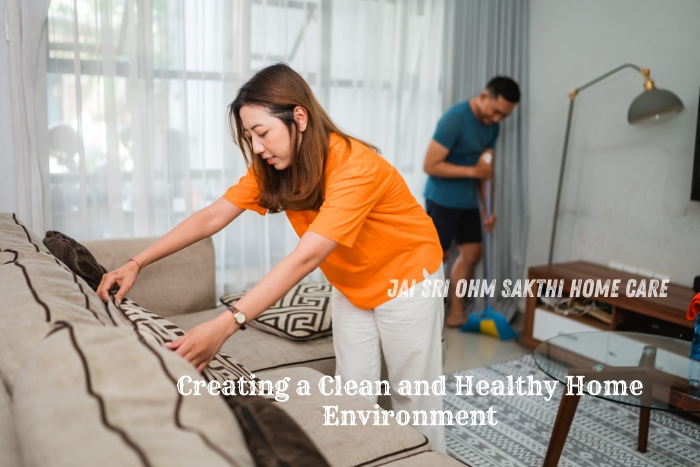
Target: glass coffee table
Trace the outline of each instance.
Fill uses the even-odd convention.
[[[590,395],[618,403],[640,408],[640,417],[637,450],[646,453],[651,410],[664,410],[700,414],[700,362],[689,359],[690,342],[654,335],[626,332],[584,332],[557,336],[539,345],[534,352],[534,360],[541,370],[564,385],[564,391],[554,425],[544,464],[545,467],[557,465],[563,449],[581,394]]]

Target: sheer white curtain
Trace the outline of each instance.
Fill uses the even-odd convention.
[[[5,13],[6,38],[9,42],[12,107],[14,135],[15,177],[17,189],[18,215],[36,233],[41,234],[50,223],[50,200],[47,187],[49,172],[46,166],[48,141],[45,106],[46,98],[46,63],[44,59],[46,52],[46,14],[49,0],[38,0],[34,2],[22,2],[18,0],[7,0]],[[8,148],[2,147],[3,152]]]
[[[219,198],[245,171],[244,159],[229,137],[226,122],[226,108],[241,85],[258,69],[280,60],[288,63],[306,78],[322,104],[345,131],[380,146],[383,155],[400,170],[419,201],[423,184],[422,159],[442,106],[441,80],[444,0],[312,0],[306,1],[274,0],[52,0],[48,16],[48,120],[51,138],[50,161],[53,228],[80,239],[162,235],[189,215]],[[248,212],[215,237],[219,291],[241,290],[254,284],[296,245],[298,240],[283,214],[262,216]]]

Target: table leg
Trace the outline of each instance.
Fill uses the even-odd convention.
[[[653,388],[653,382],[648,376],[646,372],[640,379],[642,382],[642,390],[639,425],[638,436],[638,444],[637,451],[644,453],[647,451],[648,437],[651,411],[650,407],[652,402]],[[640,361],[640,367],[653,369],[656,364],[657,348],[653,346],[645,346]]]
[[[553,428],[552,433],[543,465],[543,467],[555,467],[557,466],[565,444],[581,395],[567,395],[565,391],[562,397]]]
[[[640,415],[638,437],[638,446],[637,450],[640,452],[645,453],[647,450],[648,435],[649,431],[650,415],[651,410],[648,408],[640,408]]]

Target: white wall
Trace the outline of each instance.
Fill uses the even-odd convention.
[[[583,1],[531,0],[530,21],[529,141],[530,217],[527,266],[546,264],[569,99],[567,92],[624,63],[631,63],[651,70],[651,77],[659,87],[674,91],[684,103],[685,111],[670,120],[651,126],[630,126],[626,119],[629,104],[642,90],[643,79],[634,69],[626,69],[583,92],[576,98],[554,258],[554,262],[585,260],[606,265],[610,260],[668,275],[676,284],[691,285],[694,276],[700,274],[700,203],[689,201],[700,84],[700,0],[589,0]]]
[[[5,38],[5,12],[6,0],[0,0],[0,212],[16,212],[18,207],[17,200],[15,176],[14,143],[14,134],[11,91],[10,92],[9,45]]]

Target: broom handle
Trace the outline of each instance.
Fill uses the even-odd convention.
[[[492,256],[491,248],[492,232],[486,232],[485,251],[485,267],[487,280],[490,286],[492,278],[491,264]],[[487,178],[485,186],[486,196],[485,195],[486,207],[486,218],[490,217],[491,213],[491,180]],[[491,307],[491,296],[487,295],[486,299],[487,307]]]

